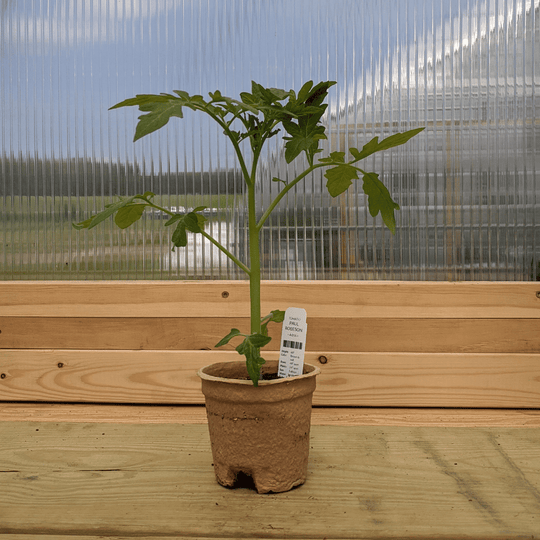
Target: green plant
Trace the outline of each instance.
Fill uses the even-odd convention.
[[[325,167],[326,186],[331,196],[335,197],[345,192],[360,173],[363,178],[363,188],[368,198],[369,213],[374,217],[380,213],[385,224],[394,234],[396,225],[394,211],[399,208],[376,173],[363,171],[356,163],[375,153],[404,144],[424,128],[394,134],[380,141],[375,137],[360,149],[349,148],[350,156],[347,160],[345,152],[332,152],[326,157],[315,159],[321,151],[320,141],[326,139],[325,127],[321,121],[328,105],[324,104],[329,89],[336,82],[321,82],[314,86],[310,80],[297,92],[265,87],[252,81],[251,93],[240,93],[240,101],[224,96],[218,91],[209,94],[209,99],[175,90],[174,94],[140,95],[114,105],[111,109],[136,105],[142,113],[136,128],[134,141],[165,126],[171,117],[183,118],[183,107],[206,113],[220,126],[234,148],[247,190],[249,245],[249,261],[244,262],[239,259],[204,230],[205,218],[202,213],[205,207],[198,207],[184,214],[173,212],[154,203],[154,194],[150,192],[121,199],[106,206],[103,211],[73,226],[78,229],[91,229],[115,213],[115,223],[123,229],[135,223],[147,208],[159,210],[171,216],[164,226],[176,226],[172,235],[173,248],[187,246],[187,231],[203,235],[245,272],[250,281],[250,334],[234,329],[215,346],[221,347],[237,336],[244,338],[236,350],[245,357],[249,376],[257,387],[261,366],[265,361],[260,355],[260,351],[271,339],[268,335],[267,326],[269,322],[283,322],[284,311],[276,310],[261,318],[260,293],[261,268],[259,239],[261,228],[273,210],[294,186],[315,170]],[[304,153],[308,166],[295,178],[288,182],[278,178],[271,179],[282,184],[279,193],[259,217],[256,213],[255,190],[259,160],[265,143],[280,131],[280,125],[285,133],[285,159],[288,164]],[[250,155],[245,157],[242,147],[243,140],[249,143]]]

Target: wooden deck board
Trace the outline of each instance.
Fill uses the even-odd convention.
[[[346,426],[463,427],[503,427],[540,428],[540,409],[465,409],[338,407],[315,407],[312,412],[312,425]],[[204,406],[155,405],[151,406],[138,405],[31,403],[0,403],[0,421],[16,421],[106,423],[206,424],[206,410]]]
[[[0,433],[4,443],[0,449],[0,535],[7,540],[54,535],[122,537],[166,536],[206,538],[371,538],[470,538],[479,539],[537,538],[540,530],[540,431],[514,428],[368,427],[313,426],[309,474],[306,485],[285,494],[259,495],[248,489],[229,490],[217,485],[214,479],[208,435],[205,425],[20,422],[1,422]]]

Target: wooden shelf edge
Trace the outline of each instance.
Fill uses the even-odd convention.
[[[505,427],[536,428],[540,427],[540,409],[450,409],[428,408],[368,408],[314,407],[312,417],[312,425],[361,426],[394,426],[473,427]],[[168,423],[191,424],[206,424],[206,414],[204,406],[149,405],[120,405],[45,403],[5,403],[0,403],[0,422],[64,422],[164,424]]]

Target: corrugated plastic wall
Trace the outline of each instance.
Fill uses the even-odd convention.
[[[370,161],[401,206],[395,237],[367,213],[360,183],[335,200],[326,195],[322,173],[311,177],[281,204],[263,231],[263,277],[274,279],[540,280],[540,0],[531,0],[213,0],[36,0],[29,2],[3,1],[0,5],[0,279],[233,279],[245,277],[199,235],[186,249],[170,252],[170,232],[163,227],[163,215],[150,213],[134,227],[120,232],[111,221],[91,231],[77,232],[70,227],[118,196],[154,190],[163,206],[181,208],[208,205],[211,231],[229,248],[245,258],[244,201],[241,178],[232,152],[220,132],[203,117],[192,114],[133,144],[136,110],[107,111],[110,106],[134,94],[180,90],[203,94],[218,89],[233,98],[250,88],[250,81],[286,89],[299,89],[304,81],[337,80],[329,95],[326,151],[361,146],[371,138],[421,126],[427,129],[405,146]],[[270,178],[293,174],[298,165],[285,166],[281,139],[275,138],[264,157],[260,180],[260,207],[280,186]]]

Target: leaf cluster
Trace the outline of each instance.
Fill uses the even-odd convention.
[[[229,343],[233,338],[241,336],[245,338],[235,349],[238,353],[246,357],[246,365],[248,373],[255,386],[258,386],[258,381],[260,377],[260,370],[265,361],[260,354],[260,349],[268,344],[272,338],[268,336],[267,326],[269,322],[283,322],[285,314],[285,312],[280,310],[275,310],[265,317],[261,318],[261,333],[244,334],[235,328],[231,329],[230,333],[217,343],[215,347],[221,347]]]
[[[188,244],[187,231],[201,234],[204,230],[204,224],[207,220],[205,216],[201,213],[206,207],[200,206],[187,213],[174,213],[153,203],[152,200],[156,195],[151,192],[146,192],[142,195],[137,195],[125,198],[121,198],[117,201],[106,205],[104,210],[79,223],[74,223],[73,227],[78,230],[85,229],[91,229],[112,215],[116,214],[114,219],[116,224],[120,229],[124,229],[130,226],[140,219],[147,208],[152,208],[168,214],[172,216],[164,225],[169,226],[176,224],[171,240],[173,245],[172,251],[176,247],[184,247]]]
[[[278,123],[287,131],[285,150],[285,157],[288,163],[292,162],[301,152],[305,152],[308,161],[312,166],[314,155],[319,152],[319,141],[326,138],[324,126],[319,123],[327,107],[323,102],[330,87],[336,84],[332,81],[320,83],[314,86],[312,81],[305,83],[297,95],[293,90],[287,91],[274,88],[266,88],[253,81],[251,91],[240,93],[241,101],[223,96],[219,90],[209,93],[209,100],[205,100],[200,94],[191,96],[185,91],[175,90],[173,94],[164,93],[157,95],[141,94],[114,105],[111,109],[129,106],[138,106],[140,111],[147,114],[140,115],[134,137],[134,141],[165,126],[172,117],[183,118],[183,108],[204,111],[220,124],[226,134],[235,145],[248,138],[255,154],[259,154],[265,142],[279,132]],[[243,129],[239,131],[234,128],[235,121],[242,123]]]
[[[368,208],[371,215],[375,217],[380,213],[384,222],[391,232],[395,233],[396,226],[394,210],[399,210],[399,206],[392,198],[387,188],[379,179],[379,174],[372,172],[366,172],[354,164],[375,153],[403,145],[425,128],[419,128],[402,133],[396,133],[380,141],[378,137],[373,138],[359,150],[351,147],[349,151],[353,159],[345,163],[345,152],[333,152],[327,157],[318,160],[321,164],[332,167],[327,169],[325,173],[327,180],[326,186],[330,195],[336,197],[343,193],[352,185],[353,181],[359,179],[358,173],[363,174],[363,189],[368,198]]]

